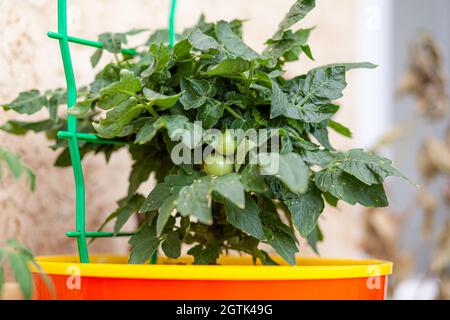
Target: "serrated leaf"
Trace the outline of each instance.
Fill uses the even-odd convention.
[[[271,103],[270,118],[273,119],[278,117],[283,116],[294,119],[300,119],[300,116],[298,110],[295,106],[290,100],[288,95],[282,91],[276,81],[272,81],[272,90]]]
[[[13,110],[18,113],[31,115],[39,111],[43,108],[47,106],[47,98],[40,94],[39,90],[29,90],[31,91],[21,92],[17,98],[10,103],[2,106],[6,110]]]
[[[195,29],[189,34],[188,39],[189,41],[193,47],[199,50],[206,51],[213,49],[217,50],[220,49],[220,45],[214,38],[209,36],[205,34],[200,30],[199,29]]]
[[[369,185],[376,184],[382,184],[387,176],[394,176],[401,177],[407,180],[407,178],[392,166],[392,161],[365,151],[361,149],[355,149],[347,152],[343,155],[343,158],[339,159],[337,164],[339,168],[363,182]]]
[[[178,233],[174,231],[170,231],[165,235],[165,239],[162,243],[161,247],[164,253],[170,258],[176,259],[177,258],[181,255],[181,241],[180,241]]]
[[[131,246],[131,250],[128,263],[133,264],[143,264],[157,251],[160,241],[156,236],[156,228],[154,224],[150,226],[146,223],[141,227],[137,233],[130,238],[129,243]]]
[[[269,207],[265,204],[261,206],[262,212],[261,216],[262,220],[264,233],[267,243],[272,246],[279,255],[291,265],[296,265],[295,255],[298,251],[295,236],[291,229],[282,222],[279,217],[275,208],[271,202]],[[267,204],[268,200],[265,201]]]
[[[180,175],[169,175],[165,177],[164,182],[156,185],[150,193],[144,202],[140,210],[140,211],[144,213],[152,211],[157,210],[161,207],[164,202],[170,195],[177,194],[184,186],[191,185],[198,176],[194,174],[192,175],[178,174]]]
[[[368,185],[340,169],[332,167],[331,168],[325,169],[315,174],[315,182],[318,188],[324,192],[327,192],[339,199],[343,200],[351,205],[360,204],[366,207],[384,207],[388,206],[388,201],[382,184],[378,184]]]
[[[209,82],[205,80],[190,79],[186,79],[182,78],[180,82],[180,86],[183,93],[179,101],[183,104],[185,110],[196,109],[202,106],[207,100],[215,95],[216,91],[215,87]]]
[[[293,195],[288,197],[286,204],[288,208],[291,213],[292,220],[300,234],[303,238],[307,238],[309,234],[313,231],[317,223],[319,216],[323,212],[324,208],[324,202],[319,191],[315,188],[310,188],[307,193],[300,195]]]
[[[142,89],[142,85],[140,79],[131,74],[124,73],[124,76],[121,77],[120,81],[111,84],[99,90],[101,96],[97,103],[98,107],[102,109],[107,110],[111,109],[121,104],[133,96]]]
[[[276,40],[280,40],[284,31],[288,29],[296,23],[303,19],[309,12],[315,8],[315,0],[297,0],[280,23],[277,31],[272,38],[272,39]]]
[[[187,253],[190,255],[194,256],[194,264],[200,265],[215,264],[220,255],[220,250],[219,246],[213,244],[209,244],[203,245],[199,244],[191,248]]]
[[[305,96],[304,101],[309,101],[315,104],[321,104],[329,102],[329,101],[338,99],[342,97],[342,92],[347,85],[345,78],[345,74],[346,70],[345,67],[339,66],[331,66],[333,67],[319,68],[309,72],[305,80],[302,91]]]
[[[197,116],[197,120],[201,121],[203,128],[208,129],[212,128],[222,117],[224,112],[224,104],[221,102],[214,99],[207,99],[205,103],[198,110]]]
[[[237,56],[250,61],[255,59],[259,57],[259,54],[244,43],[242,39],[237,35],[235,34],[228,23],[222,20],[216,24],[215,31],[216,36],[220,43],[224,45],[226,49]]]
[[[122,44],[126,44],[127,43],[127,39],[126,34],[122,33],[103,33],[98,36],[99,42],[103,43],[103,48],[108,51],[114,53],[120,53],[122,48]]]
[[[153,54],[155,58],[157,63],[156,62],[155,72],[161,72],[163,71],[170,65],[173,51],[174,50],[167,45],[161,42],[162,43],[154,43],[150,45],[149,52]]]
[[[194,181],[190,186],[186,186],[182,188],[179,194],[178,200],[177,209],[180,214],[184,216],[194,216],[198,218],[201,223],[208,224],[212,224],[212,217],[210,204],[211,198],[211,192],[210,188],[211,178],[206,176]]]
[[[225,209],[227,216],[227,221],[234,226],[239,229],[247,233],[260,240],[264,240],[265,238],[261,220],[259,216],[259,209],[255,201],[251,197],[247,195],[245,198],[245,206],[244,208],[236,206],[234,202],[230,201],[229,198],[225,199]]]

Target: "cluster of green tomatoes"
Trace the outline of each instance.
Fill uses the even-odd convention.
[[[233,157],[235,153],[237,148],[237,144],[233,135],[230,130],[226,130],[225,132],[219,135],[217,141],[214,145],[215,150],[204,159],[203,167],[206,174],[212,176],[222,176],[234,172],[234,168]]]

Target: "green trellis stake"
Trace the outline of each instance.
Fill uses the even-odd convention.
[[[76,231],[67,232],[67,237],[75,237],[77,240],[78,252],[81,263],[89,263],[89,255],[87,243],[87,238],[113,237],[116,236],[129,236],[134,233],[125,232],[115,235],[111,232],[90,232],[86,231],[85,220],[85,186],[78,141],[88,141],[93,143],[108,144],[120,144],[124,142],[111,140],[103,139],[94,134],[84,133],[77,132],[77,118],[72,115],[68,115],[68,122],[67,131],[62,131],[58,132],[58,138],[68,140],[70,154],[75,182],[76,194]],[[103,48],[103,43],[69,36],[67,30],[67,0],[58,0],[58,32],[48,32],[48,36],[59,41],[60,48],[66,80],[68,96],[67,97],[67,106],[69,110],[76,104],[77,96],[77,89],[70,51],[69,42],[99,48]],[[173,46],[176,40],[175,27],[175,22],[176,0],[171,0],[171,5],[169,21],[169,45]],[[136,51],[132,49],[123,49],[122,54],[135,55]],[[151,263],[156,263],[156,254],[151,258]]]

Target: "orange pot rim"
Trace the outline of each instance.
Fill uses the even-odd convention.
[[[141,279],[192,280],[302,280],[325,279],[365,278],[390,275],[392,271],[392,263],[387,261],[375,260],[327,259],[317,258],[297,258],[297,266],[289,266],[277,257],[273,258],[281,265],[272,266],[253,265],[252,257],[225,256],[219,259],[219,265],[208,265],[174,264],[172,263],[192,263],[192,258],[184,257],[175,260],[162,257],[158,259],[158,264],[149,264],[135,265],[127,264],[127,256],[103,255],[91,256],[91,264],[80,264],[77,256],[47,256],[35,258],[45,273],[56,275],[76,275],[85,277]]]

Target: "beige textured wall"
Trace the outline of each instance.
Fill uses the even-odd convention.
[[[75,242],[66,238],[63,234],[74,227],[74,186],[70,169],[58,169],[51,167],[56,155],[48,147],[49,143],[44,137],[32,134],[19,138],[0,133],[0,145],[8,147],[20,153],[24,159],[37,173],[37,191],[33,194],[27,189],[25,181],[17,183],[6,177],[0,185],[0,240],[12,236],[17,237],[31,247],[36,254],[50,254],[75,252]],[[43,89],[64,86],[64,78],[57,43],[45,37],[47,30],[56,30],[56,0],[0,0],[0,102],[8,102],[21,91],[36,88]],[[105,31],[122,31],[137,27],[159,28],[166,25],[169,1],[141,0],[69,0],[70,34],[90,39],[96,39],[96,35]],[[227,0],[180,0],[177,27],[181,29],[195,22],[202,11],[209,20],[239,18],[247,19],[245,38],[256,49],[261,50],[264,40],[272,34],[277,24],[293,1],[289,0]],[[312,38],[311,43],[317,64],[356,60],[356,35],[354,31],[356,23],[356,0],[318,0],[318,9],[303,22],[305,26],[317,26]],[[84,163],[87,191],[96,196],[88,196],[88,227],[95,230],[105,215],[114,208],[114,201],[124,195],[130,160],[126,153],[115,155],[108,166],[102,158],[88,158]],[[337,211],[330,211],[321,219],[327,238],[322,250],[324,256],[354,256],[358,254],[356,241],[358,225],[357,210],[343,206]],[[78,84],[88,84],[93,74],[88,60],[93,49],[73,45],[73,57]],[[345,105],[338,118],[352,128],[354,124],[355,96],[357,75],[351,75],[345,99],[341,102]],[[127,248],[125,240],[99,240],[91,251],[108,251],[125,252]],[[308,69],[316,63],[302,61],[289,67],[288,74],[292,75]],[[0,124],[15,115],[0,110]],[[338,146],[348,148],[352,142],[348,140],[338,139]],[[149,190],[149,184],[143,188]]]

